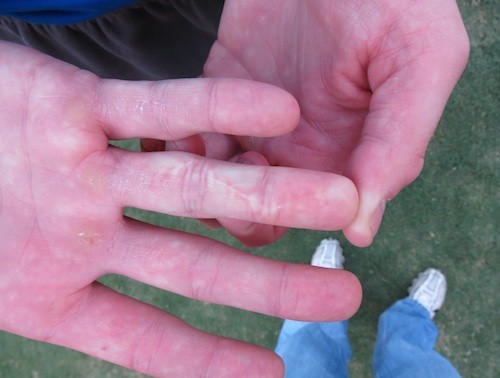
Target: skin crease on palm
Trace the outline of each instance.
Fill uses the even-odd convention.
[[[205,131],[273,137],[291,131],[298,121],[298,106],[292,96],[277,87],[238,79],[199,79],[156,82],[129,82],[100,79],[90,73],[21,46],[0,42],[0,241],[0,329],[34,339],[69,347],[153,376],[245,376],[250,370],[264,376],[281,374],[284,368],[278,356],[263,348],[201,332],[158,309],[118,293],[96,282],[101,275],[116,273],[196,299],[239,307],[280,317],[314,321],[333,321],[350,317],[358,308],[361,296],[360,284],[352,273],[284,263],[253,256],[203,237],[156,227],[123,217],[122,210],[127,205],[182,216],[215,218],[222,217],[292,227],[320,229],[341,229],[355,217],[358,194],[351,180],[333,174],[289,168],[252,166],[214,160],[183,152],[137,153],[108,146],[108,140],[138,137],[176,140]]]
[[[261,154],[265,164],[305,168],[342,174],[352,179],[360,195],[360,207],[355,221],[343,230],[351,243],[361,247],[369,245],[378,230],[387,202],[417,177],[423,166],[425,151],[449,97],[467,62],[469,50],[467,33],[454,0],[395,1],[391,0],[340,0],[318,1],[301,0],[253,1],[226,0],[217,40],[211,51],[204,70],[205,77],[239,77],[273,84],[289,91],[297,100],[302,111],[299,126],[291,134],[270,138],[236,137],[243,149]],[[256,235],[263,235],[262,227],[249,227],[248,223],[233,225],[226,223],[228,230],[244,241],[253,240]],[[226,156],[217,147],[217,154],[225,159],[235,147],[229,142],[222,143],[217,136],[215,144],[229,146]],[[260,244],[272,242],[284,233],[268,232]],[[205,137],[208,157],[211,153],[212,135]]]

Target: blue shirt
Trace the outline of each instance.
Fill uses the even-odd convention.
[[[0,14],[34,23],[43,24],[68,24],[80,22],[88,20],[130,4],[138,0],[0,0]]]

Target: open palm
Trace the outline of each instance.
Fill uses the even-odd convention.
[[[95,281],[104,274],[116,273],[190,297],[284,317],[308,320],[338,320],[350,316],[360,304],[360,286],[351,273],[276,262],[250,255],[204,237],[156,227],[122,216],[122,208],[128,206],[189,217],[221,217],[286,226],[321,228],[342,227],[353,218],[358,203],[355,187],[346,177],[288,168],[247,166],[213,160],[182,152],[135,153],[108,146],[108,140],[138,137],[173,140],[206,131],[234,134],[240,129],[259,136],[271,135],[265,126],[269,121],[277,126],[278,134],[288,132],[295,124],[298,112],[294,99],[284,91],[269,85],[234,79],[201,79],[155,82],[131,82],[98,79],[95,75],[28,49],[0,41],[0,325],[1,330],[68,347],[156,376],[243,376],[251,371],[263,376],[281,373],[282,365],[278,357],[266,349],[200,332],[165,312],[118,293]],[[291,186],[304,174],[310,179],[306,182]]]
[[[227,0],[223,13],[218,37],[205,66],[205,75],[209,77],[238,77],[270,83],[282,87],[294,95],[301,108],[301,119],[298,127],[289,135],[270,138],[239,137],[238,141],[244,149],[259,152],[273,165],[307,168],[344,174],[354,181],[360,193],[361,204],[356,220],[344,231],[352,243],[363,246],[371,242],[381,220],[386,200],[391,199],[405,186],[415,179],[422,169],[425,150],[444,108],[445,104],[467,61],[468,39],[455,0],[438,1],[339,0],[317,1],[298,0],[250,1]]]

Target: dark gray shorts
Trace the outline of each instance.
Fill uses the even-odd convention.
[[[143,0],[92,20],[69,25],[44,25],[34,24],[0,15],[0,39],[28,46],[79,67],[89,70],[102,77],[136,80],[150,80],[185,77],[195,77],[201,74],[203,66],[211,46],[215,40],[224,0]]]

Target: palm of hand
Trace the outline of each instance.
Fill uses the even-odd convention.
[[[295,96],[301,106],[301,119],[297,129],[288,135],[272,138],[237,138],[244,149],[257,151],[265,156],[271,164],[307,168],[345,174],[355,182],[361,195],[361,206],[356,220],[346,233],[354,244],[368,245],[377,227],[374,213],[389,199],[416,178],[422,168],[425,149],[453,87],[465,66],[468,52],[467,36],[454,1],[439,2],[379,1],[350,1],[338,0],[322,1],[282,0],[278,1],[227,2],[223,14],[219,34],[205,67],[206,76],[238,77],[271,83],[287,90]]]
[[[341,172],[349,156],[359,139],[371,95],[366,75],[363,71],[366,56],[358,56],[361,40],[350,40],[348,44],[343,39],[360,36],[353,33],[346,35],[345,25],[338,22],[345,14],[333,13],[331,22],[327,22],[325,2],[314,2],[318,9],[311,9],[310,2],[288,1],[284,2],[258,2],[260,6],[236,4],[225,10],[218,40],[214,46],[205,68],[207,76],[222,75],[237,76],[271,83],[284,88],[295,96],[301,106],[301,119],[298,127],[289,135],[266,139],[248,138],[238,138],[245,148],[261,152],[268,158],[271,164],[302,167],[328,171]]]
[[[1,249],[2,261],[2,281],[0,301],[0,316],[4,329],[47,341],[69,307],[88,293],[80,290],[105,272],[91,261],[101,258],[103,236],[111,231],[102,221],[112,219],[119,220],[121,216],[104,192],[99,193],[99,183],[92,180],[92,165],[98,161],[99,154],[107,148],[107,137],[102,133],[96,133],[87,116],[85,106],[91,99],[85,97],[91,75],[79,74],[65,66],[63,74],[55,74],[60,67],[49,63],[47,57],[18,53],[3,55],[2,69],[11,71],[1,76],[1,88],[9,88],[0,95],[2,123],[11,127],[2,129],[0,165],[2,173],[0,185],[0,231],[3,241]],[[96,201],[88,201],[93,190]]]

